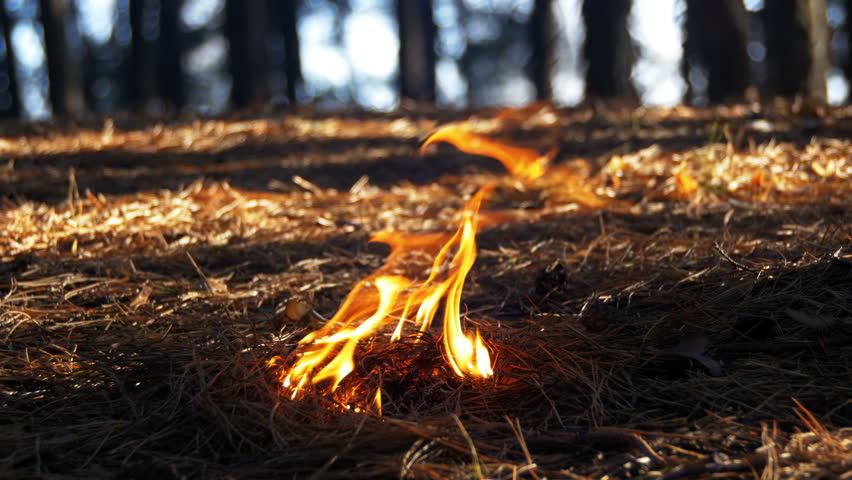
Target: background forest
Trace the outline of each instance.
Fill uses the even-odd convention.
[[[564,106],[595,98],[614,98],[654,105],[695,104],[801,94],[835,104],[846,101],[850,74],[848,13],[852,2],[840,0],[728,0],[709,2],[698,0],[437,0],[431,1],[343,0],[4,0],[2,12],[2,47],[0,51],[0,111],[4,116],[42,119],[52,115],[77,117],[119,111],[134,111],[155,114],[182,109],[208,115],[246,106],[308,104],[323,108],[354,106],[386,111],[397,107],[404,98],[457,107],[524,104],[536,99],[551,99]]]

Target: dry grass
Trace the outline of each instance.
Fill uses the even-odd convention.
[[[780,106],[756,114],[742,105],[715,109],[579,109],[561,112],[550,126],[496,122],[484,111],[483,128],[545,148],[557,137],[563,151],[549,175],[522,187],[488,159],[473,159],[445,147],[423,159],[416,157],[417,142],[446,116],[344,118],[302,116],[236,121],[201,121],[132,130],[108,122],[102,129],[49,129],[0,139],[0,202],[0,472],[10,478],[608,478],[848,478],[852,465],[852,142],[852,118],[846,110],[821,111],[816,123]],[[491,180],[500,185],[484,208],[503,222],[479,234],[480,254],[465,290],[465,317],[482,330],[495,358],[495,378],[479,382],[460,381],[444,366],[437,337],[388,345],[383,335],[366,344],[345,392],[382,391],[384,416],[341,410],[344,399],[315,395],[291,401],[267,361],[292,354],[298,340],[331,316],[352,286],[382,264],[387,248],[365,244],[370,234],[387,227],[410,232],[453,230],[466,195]]]

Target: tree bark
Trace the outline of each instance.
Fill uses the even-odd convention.
[[[66,25],[73,13],[68,0],[40,0],[40,8],[45,41],[49,84],[49,95],[52,109],[54,116],[63,116],[80,117],[85,113],[85,97],[83,91],[83,82],[79,62],[69,47]]]
[[[686,37],[684,44],[684,63],[701,66],[707,72],[707,100],[715,103],[742,99],[750,80],[750,60],[747,52],[748,38],[748,29],[746,12],[742,0],[715,0],[708,2],[704,0],[687,0]],[[690,89],[691,97],[695,93]]]
[[[285,63],[286,61],[285,73],[287,84],[287,96],[291,105],[295,104],[298,100],[298,93],[301,87],[302,79],[300,48],[299,39],[297,29],[297,1],[286,1],[280,2],[282,13],[280,21],[285,44]]]
[[[436,55],[435,48],[436,26],[433,20],[431,0],[396,0],[396,9],[400,41],[399,58],[399,81],[401,97],[423,102],[435,103],[436,95],[436,82],[435,77]]]
[[[766,33],[766,41],[768,81],[765,90],[767,94],[790,97],[800,94],[819,99],[826,99],[825,78],[828,66],[828,31],[825,0],[772,0],[765,3],[761,16]]]
[[[827,88],[826,79],[830,63],[830,38],[826,0],[809,0],[807,7],[807,16],[810,50],[811,54],[807,94],[812,98],[823,101],[827,101]]]
[[[266,40],[267,35],[266,20],[266,5],[264,0],[226,0],[226,22],[225,29],[229,44],[229,56],[232,81],[231,98],[236,107],[257,106],[266,103],[269,97]]]
[[[131,101],[137,110],[145,112],[157,113],[160,93],[157,85],[158,73],[158,60],[157,38],[159,34],[159,20],[161,4],[159,0],[130,0],[130,17],[132,36],[130,58],[129,79],[128,79]]]
[[[164,105],[179,110],[184,104],[183,82],[184,78],[181,57],[182,46],[180,41],[178,17],[182,0],[161,0],[160,9],[160,27],[158,47],[159,59],[157,72],[160,94]]]
[[[852,45],[849,45],[846,51],[846,57],[837,59],[844,72],[845,76],[848,80],[852,80]],[[844,0],[842,4],[844,6],[846,14],[846,27],[848,33],[852,33],[852,15],[852,0]],[[847,100],[852,99],[852,95],[846,98]]]
[[[634,57],[631,39],[627,27],[627,20],[631,5],[631,0],[583,0],[582,13],[586,28],[586,40],[582,51],[587,62],[586,81],[586,98],[621,98],[632,101],[638,100],[638,96],[631,80],[631,75]]]
[[[552,96],[552,66],[554,62],[553,51],[553,46],[555,42],[555,31],[552,16],[552,0],[535,0],[532,14],[528,24],[530,43],[532,50],[530,72],[536,91],[537,100],[549,100]]]
[[[5,5],[5,1],[0,0],[0,28],[2,28],[3,40],[5,45],[3,62],[5,65],[5,71],[8,75],[8,83],[6,89],[0,92],[0,95],[8,95],[8,107],[2,110],[2,115],[10,117],[19,117],[21,114],[21,108],[17,86],[16,70],[14,50],[11,43],[11,31],[13,26],[6,12]]]

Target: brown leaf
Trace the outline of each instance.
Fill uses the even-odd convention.
[[[129,306],[133,309],[135,309],[147,303],[152,292],[150,285],[146,284],[141,288],[139,292],[136,296],[131,302]]]

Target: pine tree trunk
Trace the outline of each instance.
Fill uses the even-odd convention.
[[[231,100],[236,107],[265,104],[269,97],[266,43],[266,5],[264,0],[226,0],[226,22],[225,29],[229,44],[229,56],[232,81]]]
[[[826,79],[830,63],[830,38],[826,0],[809,0],[807,7],[807,18],[811,58],[808,82],[807,96],[823,101],[827,100],[827,88]]]
[[[588,66],[586,74],[586,97],[591,98],[619,98],[636,101],[638,96],[631,80],[631,74],[634,57],[631,40],[627,27],[627,20],[632,2],[628,0],[583,0],[582,11],[586,28],[586,39],[583,49],[584,56]]]
[[[179,33],[178,16],[182,0],[161,0],[160,21],[160,30],[158,46],[159,58],[158,74],[160,94],[165,106],[179,110],[184,104],[183,81],[183,70],[181,61],[182,44]]]
[[[5,51],[4,62],[9,81],[6,90],[0,93],[8,96],[6,103],[8,104],[7,108],[3,109],[1,115],[11,117],[19,117],[21,114],[21,108],[17,83],[16,70],[14,50],[11,45],[11,31],[13,26],[5,9],[5,2],[0,0],[0,27],[2,27],[3,40],[5,44]]]
[[[435,67],[436,58],[435,45],[436,27],[433,20],[431,0],[397,0],[396,7],[400,43],[399,56],[399,80],[401,97],[417,101],[434,103],[436,98]]]
[[[130,0],[130,15],[132,38],[130,57],[129,80],[129,87],[131,99],[137,110],[145,112],[156,113],[159,108],[157,81],[159,63],[156,39],[159,33],[157,24],[160,6],[158,0]]]
[[[57,116],[66,116],[79,117],[83,115],[85,110],[85,103],[83,89],[83,82],[78,58],[70,51],[68,42],[66,25],[73,13],[68,0],[41,0],[40,4],[46,51],[49,86],[49,95],[53,114]]]
[[[808,38],[807,15],[803,16],[803,6],[807,6],[808,0],[773,0],[766,3],[760,13],[766,35],[766,53],[767,77],[765,93],[771,96],[790,97],[807,92],[811,65],[810,43]]]
[[[741,0],[716,0],[709,2],[702,0],[687,0],[686,39],[684,45],[684,61],[692,67],[700,66],[707,74],[706,99],[715,103],[742,99],[750,79],[750,61],[747,51],[748,39],[746,11]]]
[[[284,39],[285,59],[286,65],[285,72],[287,84],[287,96],[291,105],[296,104],[298,100],[297,96],[302,84],[302,77],[300,47],[298,34],[297,1],[286,1],[279,3],[282,13],[280,20],[282,32]]]
[[[533,12],[528,25],[532,53],[530,69],[530,74],[536,89],[537,100],[547,100],[552,98],[552,86],[551,82],[552,72],[552,66],[554,62],[553,51],[553,46],[555,42],[555,30],[552,17],[552,10],[553,4],[552,0],[535,0]]]

